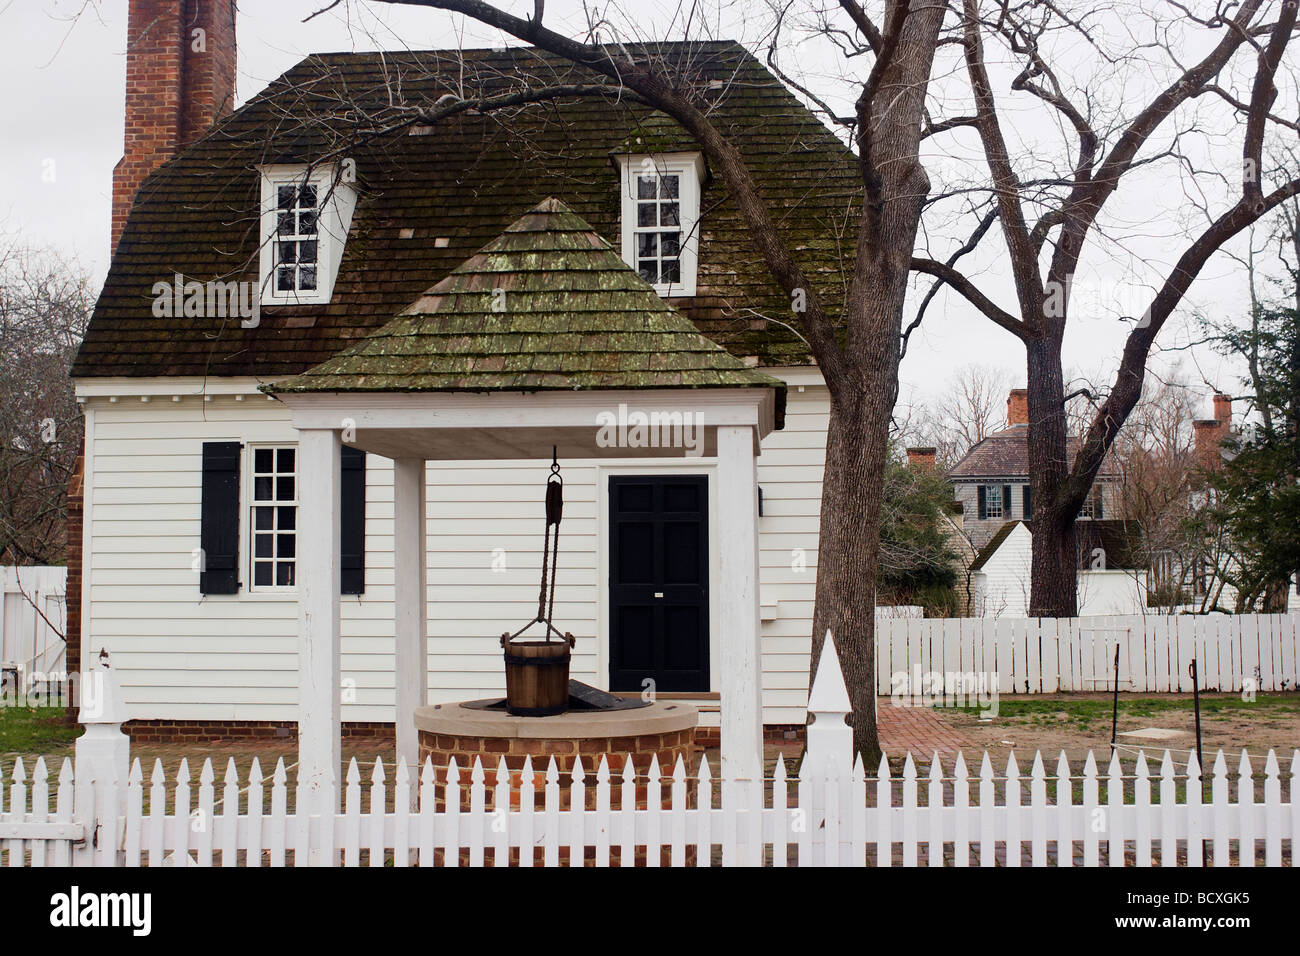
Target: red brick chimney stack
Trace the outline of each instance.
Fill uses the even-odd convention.
[[[1230,437],[1232,425],[1232,400],[1229,396],[1216,392],[1213,398],[1214,419],[1219,423],[1219,441]]]
[[[215,122],[232,111],[234,104],[236,60],[235,29],[235,0],[130,0],[128,13],[124,155],[114,170],[111,243],[116,247],[136,193],[149,174],[207,131]]]
[[[1221,423],[1215,419],[1193,420],[1194,442],[1194,454],[1199,467],[1209,470],[1217,468],[1221,464],[1220,445]]]
[[[1028,394],[1027,389],[1018,388],[1010,390],[1006,405],[1007,427],[1022,426],[1027,426],[1029,417],[1028,408]]]
[[[935,468],[937,451],[936,447],[910,447],[906,449],[908,467],[912,469],[931,469]]]

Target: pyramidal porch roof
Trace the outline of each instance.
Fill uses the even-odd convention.
[[[777,428],[781,427],[785,401],[785,383],[751,368],[702,335],[688,319],[660,297],[589,224],[558,199],[547,199],[509,226],[505,232],[459,266],[395,318],[354,345],[301,374],[264,387],[276,395],[317,392],[463,392],[755,388],[774,389]]]

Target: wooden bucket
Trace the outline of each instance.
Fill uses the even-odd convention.
[[[509,714],[517,716],[551,716],[567,711],[571,650],[577,640],[570,634],[566,634],[564,640],[544,641],[510,641],[504,634],[501,642],[504,649],[507,694],[506,707]]]

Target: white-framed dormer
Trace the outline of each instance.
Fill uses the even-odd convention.
[[[622,155],[617,157],[620,173],[622,257],[665,298],[694,296],[696,292],[701,194],[705,171],[704,158],[697,152]]]
[[[356,205],[356,193],[350,162],[309,166],[302,164],[260,166],[260,247],[259,285],[261,302],[268,305],[323,304],[329,303]]]

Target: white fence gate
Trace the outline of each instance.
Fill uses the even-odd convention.
[[[1001,694],[1075,692],[1113,689],[1115,647],[1120,649],[1120,690],[1144,692],[1192,692],[1189,664],[1196,659],[1200,689],[1230,692],[1295,690],[1300,676],[1300,613],[1275,615],[1151,616],[1019,619],[1003,618],[877,619],[876,652],[877,691],[882,697],[891,695],[897,675],[908,675],[908,685],[914,694],[916,680],[929,674],[985,675]]]
[[[63,567],[22,567],[0,566],[0,668],[4,687],[28,689],[31,680],[37,675],[61,674],[66,668],[66,647],[63,635],[66,631],[66,587],[67,569]]]
[[[116,679],[108,679],[109,695],[78,744],[77,774],[65,759],[53,795],[46,764],[38,760],[30,779],[21,760],[0,784],[0,864],[130,866],[442,865],[909,866],[1283,865],[1290,862],[1300,833],[1300,751],[1291,755],[1287,777],[1272,751],[1260,760],[1243,753],[1233,773],[1221,752],[1204,782],[1194,755],[1180,765],[1166,752],[1154,774],[1143,755],[1127,768],[1113,755],[1103,773],[1091,756],[1075,770],[1061,754],[1053,770],[1036,754],[1026,775],[1014,757],[997,770],[986,753],[973,773],[961,755],[947,767],[937,757],[922,768],[909,756],[897,776],[884,761],[873,775],[852,754],[847,695],[830,643],[809,700],[808,749],[795,775],[779,759],[768,779],[714,779],[706,760],[697,773],[652,764],[646,776],[605,761],[562,779],[553,760],[535,777],[531,763],[513,773],[504,766],[449,767],[444,780],[427,761],[416,778],[404,762],[390,769],[377,759],[366,780],[355,761],[347,768],[340,810],[312,813],[307,808],[336,806],[332,786],[319,801],[291,785],[282,760],[267,780],[257,762],[242,780],[232,759],[219,782],[211,760],[203,761],[196,792],[187,762],[170,782],[157,762],[147,778],[138,759],[122,782],[116,774],[127,758]]]

